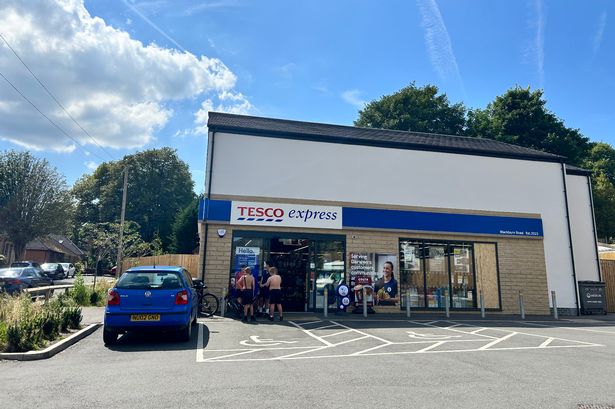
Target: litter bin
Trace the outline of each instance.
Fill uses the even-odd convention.
[[[581,310],[581,314],[585,315],[590,314],[606,314],[605,301],[605,282],[585,281],[579,281],[579,293]]]

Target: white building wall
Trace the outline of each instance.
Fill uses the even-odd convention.
[[[216,133],[213,169],[212,194],[301,199],[380,204],[509,212],[538,213],[543,217],[544,241],[549,289],[558,292],[558,307],[576,308],[576,297],[573,283],[561,164],[553,163],[364,146]]]
[[[574,175],[567,175],[567,187],[569,202],[569,207],[575,262],[577,280],[599,281],[599,277],[597,260],[595,236],[593,225],[590,193],[589,188],[589,178],[586,176]]]

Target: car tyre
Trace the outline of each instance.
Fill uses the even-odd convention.
[[[180,337],[181,341],[186,342],[190,341],[191,338],[192,326],[190,322],[186,327],[180,331]]]
[[[103,340],[105,345],[113,345],[117,343],[118,337],[118,333],[110,330],[104,329],[103,332]]]
[[[196,325],[197,323],[197,318],[198,314],[196,312],[192,321],[191,320],[191,325]]]

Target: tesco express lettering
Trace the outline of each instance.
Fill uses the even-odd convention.
[[[336,220],[339,212],[333,211],[319,211],[307,209],[308,210],[297,210],[293,209],[288,212],[288,218],[295,219],[300,219],[306,222],[309,220]],[[283,218],[285,213],[283,209],[270,207],[266,208],[260,207],[238,206],[241,217],[268,217]]]

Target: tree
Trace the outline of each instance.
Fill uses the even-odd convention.
[[[564,156],[568,158],[568,163],[577,165],[581,164],[584,156],[589,148],[589,139],[583,136],[578,129],[572,129],[565,126],[562,120],[547,109],[542,90],[531,91],[529,87],[523,88],[516,86],[494,100],[484,110],[478,109],[468,111],[467,132],[468,136],[484,137]]]
[[[36,158],[28,152],[7,151],[0,154],[0,230],[6,233],[15,246],[15,254],[18,259],[24,256],[26,244],[35,238],[52,233],[64,233],[67,227],[70,204],[68,191],[64,178],[45,160]]]
[[[189,205],[182,210],[178,215],[172,229],[171,251],[183,254],[192,254],[198,247],[198,243],[199,239],[197,225],[198,227],[198,216],[199,198],[197,198]]]
[[[363,110],[359,111],[359,118],[354,122],[355,126],[364,127],[390,129],[406,131],[460,135],[464,135],[466,109],[463,104],[459,103],[451,105],[446,94],[438,94],[438,87],[431,85],[426,85],[420,88],[413,83],[391,95],[386,95],[375,101],[370,102]]]
[[[179,159],[175,150],[167,148],[149,150],[126,156],[118,162],[107,162],[100,165],[92,175],[83,176],[74,186],[73,193],[77,199],[76,226],[87,223],[115,222],[119,220],[121,208],[124,169],[128,167],[128,179],[126,219],[136,222],[140,227],[141,238],[150,243],[158,234],[164,250],[168,250],[171,239],[172,226],[178,213],[194,199],[193,184],[187,163]]]
[[[75,239],[75,244],[86,251],[88,265],[95,266],[100,262],[102,266],[108,267],[115,265],[117,259],[120,225],[119,223],[86,223],[79,227]],[[125,221],[122,246],[122,253],[124,257],[139,257],[155,255],[157,251],[155,241],[152,243],[148,243],[143,240],[139,233],[139,227],[137,223],[130,221]]]

